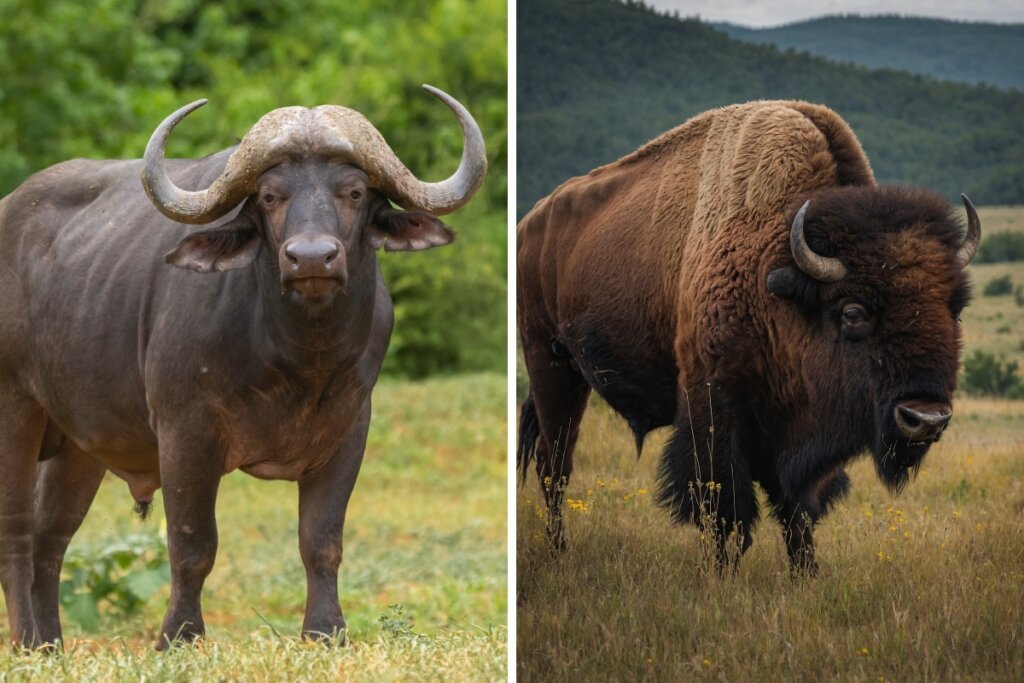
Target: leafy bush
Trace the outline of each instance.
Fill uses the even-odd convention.
[[[1012,398],[1024,398],[1024,384],[1017,372],[1019,364],[1015,361],[1007,361],[990,353],[977,349],[965,360],[962,385],[967,394],[1001,396]]]
[[[165,541],[155,535],[133,535],[104,545],[86,547],[69,553],[65,558],[62,572],[65,576],[59,587],[60,602],[69,618],[74,621],[85,631],[95,631],[101,623],[101,608],[108,615],[122,617],[136,613],[150,596],[170,581],[170,569]]]
[[[984,239],[979,247],[975,260],[978,263],[1008,262],[1024,260],[1024,233],[1014,232],[1001,232],[992,234]]]
[[[999,296],[1013,293],[1013,285],[1010,275],[1005,275],[991,279],[983,288],[983,296]]]

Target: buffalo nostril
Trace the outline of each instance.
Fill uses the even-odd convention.
[[[904,404],[900,404],[895,407],[894,416],[896,425],[905,438],[913,440],[936,440],[947,425],[951,417],[948,406],[944,409],[938,409],[934,412],[926,410],[920,410]]]
[[[330,264],[335,261],[338,255],[338,249],[335,245],[330,245],[330,249],[327,253],[325,257],[325,263]]]

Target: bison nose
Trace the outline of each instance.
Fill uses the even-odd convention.
[[[918,402],[906,402],[897,404],[894,410],[895,422],[902,435],[910,441],[923,441],[932,442],[937,440],[947,425],[951,417],[951,408],[945,404],[925,404]]]

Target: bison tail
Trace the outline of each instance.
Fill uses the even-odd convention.
[[[517,468],[521,474],[521,483],[525,483],[530,463],[534,459],[537,442],[540,437],[540,426],[535,403],[531,392],[522,405],[520,413],[519,436],[517,450]]]

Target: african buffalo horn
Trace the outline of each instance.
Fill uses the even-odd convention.
[[[960,247],[957,253],[957,261],[962,269],[971,262],[977,251],[980,241],[980,233],[981,231],[980,220],[972,202],[965,194],[961,194],[962,199],[967,213],[968,223],[968,229],[963,243]]]
[[[842,280],[847,275],[847,269],[838,258],[822,256],[813,251],[807,243],[804,233],[804,220],[810,201],[808,200],[802,206],[795,217],[790,230],[790,244],[793,257],[798,267],[809,276],[817,281],[830,283]]]
[[[448,179],[434,183],[421,182],[411,173],[389,147],[379,132],[364,118],[353,110],[338,106],[319,107],[315,110],[336,139],[351,141],[351,148],[338,156],[347,158],[370,176],[375,186],[391,199],[406,209],[423,210],[438,215],[449,213],[463,206],[482,184],[487,167],[483,137],[475,121],[462,104],[439,89],[424,84],[423,88],[443,102],[456,116],[463,133],[463,151],[459,167]]]
[[[168,177],[163,151],[171,131],[185,116],[206,103],[205,99],[186,105],[165,119],[154,132],[146,148],[142,178],[144,188],[153,203],[162,213],[178,222],[197,224],[208,223],[226,214],[243,199],[256,191],[256,181],[262,172],[294,156],[317,155],[358,166],[369,176],[371,184],[404,208],[421,210],[440,215],[456,210],[466,203],[481,185],[487,168],[483,137],[473,118],[458,101],[438,89],[425,85],[426,89],[445,103],[456,115],[463,133],[463,152],[459,167],[448,179],[434,183],[421,182],[405,167],[373,125],[358,112],[341,106],[323,106],[312,109],[288,107],[275,110],[262,117],[247,133],[229,159],[222,174],[205,190],[191,191],[180,188]]]

